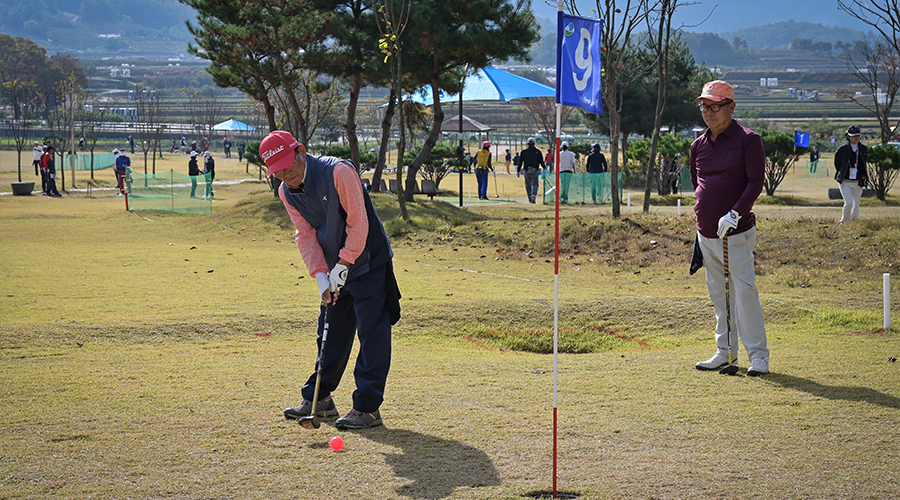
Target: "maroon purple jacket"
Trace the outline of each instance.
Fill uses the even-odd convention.
[[[750,229],[754,224],[752,206],[763,189],[765,170],[765,153],[761,138],[754,132],[740,125],[735,119],[731,125],[712,142],[709,129],[693,142],[690,149],[690,168],[691,180],[696,196],[695,212],[697,216],[697,226],[699,233],[708,238],[717,238],[718,220],[731,210],[736,210],[741,217],[737,227],[732,233],[739,233]]]

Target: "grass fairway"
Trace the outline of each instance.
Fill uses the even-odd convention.
[[[64,199],[2,196],[0,200],[0,498],[187,499],[355,498],[370,499],[521,499],[551,487],[552,364],[553,284],[553,210],[524,203],[473,203],[466,209],[422,198],[410,204],[412,223],[398,221],[396,202],[386,195],[373,196],[392,238],[404,316],[395,329],[392,366],[383,412],[386,426],[363,431],[336,431],[330,421],[314,432],[284,421],[280,409],[294,404],[315,360],[316,289],[292,240],[293,229],[280,203],[252,176],[219,165],[219,179],[251,181],[217,186],[212,216],[189,216],[158,212],[125,213],[122,200],[101,191],[68,193]],[[559,489],[589,499],[887,499],[900,497],[900,364],[887,361],[900,355],[898,329],[882,330],[882,274],[900,266],[900,221],[896,208],[866,200],[860,222],[836,225],[840,207],[821,198],[833,180],[798,180],[797,205],[759,204],[758,283],[768,328],[772,374],[747,378],[745,357],[738,377],[698,372],[692,364],[711,355],[713,318],[703,275],[687,276],[694,227],[690,207],[653,207],[650,214],[624,211],[620,220],[609,217],[609,207],[563,207],[561,221],[559,399]],[[348,411],[354,383],[350,372],[334,396],[340,412]],[[332,452],[327,441],[338,434],[347,442],[343,452]],[[505,189],[522,200],[517,178]],[[895,275],[892,311],[900,311]],[[171,166],[182,172],[187,160],[179,157]]]

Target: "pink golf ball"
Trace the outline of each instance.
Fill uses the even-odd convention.
[[[340,437],[335,436],[337,437],[333,437],[330,441],[330,447],[335,451],[340,451],[343,449],[344,445],[344,440]]]

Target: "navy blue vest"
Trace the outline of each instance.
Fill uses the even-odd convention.
[[[350,162],[333,157],[306,155],[306,173],[303,188],[293,189],[282,183],[281,189],[288,203],[299,211],[305,220],[316,230],[318,242],[323,251],[328,269],[332,269],[339,260],[339,251],[343,248],[346,238],[346,221],[347,215],[340,203],[339,195],[334,184],[334,166],[343,161],[350,164]],[[348,282],[355,278],[380,267],[391,261],[393,255],[389,240],[366,190],[362,189],[369,227],[364,250],[348,270]]]

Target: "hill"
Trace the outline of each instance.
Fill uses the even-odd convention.
[[[78,3],[67,0],[32,0],[28,2],[20,2],[16,0],[0,0],[0,33],[32,39],[50,53],[58,52],[71,54],[77,57],[103,57],[113,55],[132,55],[150,57],[171,57],[186,53],[187,44],[191,38],[185,26],[185,20],[192,17],[193,10],[175,0],[144,0],[138,3],[131,0],[84,0]]]
[[[795,22],[791,20],[786,22],[780,22],[719,33],[720,37],[729,42],[736,38],[740,38],[751,48],[780,48],[785,49],[789,47],[793,39],[798,38],[811,40],[813,43],[826,42],[834,46],[840,44],[851,44],[866,37],[866,33],[852,28],[837,26],[828,26],[817,23],[805,22]]]

